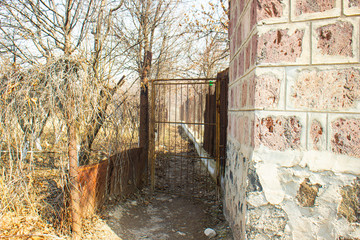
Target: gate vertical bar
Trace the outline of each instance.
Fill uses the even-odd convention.
[[[221,103],[220,99],[221,83],[220,79],[217,79],[216,84],[215,95],[216,93],[216,134],[215,132],[216,137],[215,148],[216,168],[216,182],[218,189],[220,185],[220,111]]]
[[[155,96],[155,86],[156,86],[152,80],[151,85],[150,106],[150,114],[149,133],[150,131],[149,138],[149,160],[148,165],[150,170],[151,182],[151,191],[153,192],[155,188]]]

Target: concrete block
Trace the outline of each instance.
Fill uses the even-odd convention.
[[[238,16],[239,16],[243,13],[244,9],[244,8],[246,5],[248,1],[242,0],[238,0],[237,2],[238,10],[237,8],[238,12]]]
[[[332,153],[328,151],[308,151],[304,153],[303,159],[299,166],[308,167],[310,171],[315,172],[332,171],[336,173],[355,174],[360,174],[360,162],[358,158],[337,154]]]
[[[257,22],[257,8],[259,1],[257,0],[251,0],[249,6],[250,4],[250,30],[252,30],[255,26]]]
[[[242,81],[237,81],[229,87],[229,106],[230,110],[237,110],[240,108],[241,94]]]
[[[312,26],[312,62],[317,64],[322,63],[350,63],[359,61],[359,39],[358,41],[359,33],[359,19],[355,18],[348,18],[341,20],[329,20],[314,22]]]
[[[235,123],[235,116],[234,118],[235,113],[229,113],[229,117],[228,115],[229,119],[228,130],[227,134],[228,132],[228,137],[231,138],[235,139],[233,138],[235,138],[235,134],[234,136],[236,126],[235,125],[236,121]]]
[[[231,107],[232,105],[231,110],[238,110],[239,106],[239,102],[238,104],[239,98],[239,81],[238,81],[231,86],[232,87],[231,90],[230,95],[231,93],[231,102],[232,104],[231,103]]]
[[[246,122],[246,117],[244,115],[240,114],[239,114],[236,120],[237,122],[236,138],[241,145],[243,145],[248,144],[244,141],[246,140],[245,137],[247,129]]]
[[[238,73],[238,69],[239,65],[238,66],[239,58],[239,54],[237,54],[233,61],[232,67],[233,79],[232,81],[236,81],[238,78],[239,77],[237,73]]]
[[[230,60],[229,65],[229,83],[230,85],[233,80],[234,82],[233,74],[233,70],[234,70],[233,66],[234,62],[233,60]]]
[[[277,166],[274,164],[260,164],[256,167],[256,171],[259,177],[261,185],[267,201],[272,204],[279,204],[283,201],[285,194],[284,190],[282,188],[279,177]]]
[[[228,101],[228,106],[230,110],[234,108],[233,100],[234,96],[233,98],[234,93],[234,89],[231,85],[229,88]]]

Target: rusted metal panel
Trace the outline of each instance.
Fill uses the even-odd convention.
[[[80,188],[81,195],[80,202],[81,213],[83,217],[89,216],[95,212],[97,208],[102,205],[105,199],[106,183],[106,178],[108,162],[109,161],[105,160],[97,164],[88,165],[80,167],[79,168],[78,180]]]
[[[108,196],[118,197],[119,196],[128,196],[141,186],[143,182],[145,169],[147,163],[143,157],[142,159],[142,148],[135,148],[113,155],[108,159],[96,164],[88,165],[79,167],[78,181],[79,183],[81,195],[80,202],[80,211],[83,217],[89,216],[95,212],[105,201]]]
[[[112,156],[109,161],[110,163],[108,171],[109,186],[108,187],[108,194],[111,196],[126,196],[130,194],[140,186],[144,180],[145,176],[144,176],[147,163],[146,159],[142,156],[143,150],[142,148],[135,148],[120,153]]]

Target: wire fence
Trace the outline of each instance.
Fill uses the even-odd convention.
[[[135,179],[131,187],[135,189],[141,178],[130,166],[129,161],[138,158],[141,152],[138,147],[138,120],[139,110],[138,92],[122,87],[122,79],[116,84],[95,78],[80,59],[63,58],[50,60],[47,64],[24,69],[11,66],[2,66],[0,78],[0,222],[0,237],[35,235],[70,236],[76,223],[80,228],[84,218],[90,217],[109,195],[118,195],[130,191],[117,183]],[[76,164],[71,166],[71,153],[74,149]],[[80,218],[74,224],[74,214]],[[121,178],[125,174],[129,179]],[[74,191],[79,196],[74,198]],[[75,174],[70,174],[73,169]]]

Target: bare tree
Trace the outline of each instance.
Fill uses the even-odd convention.
[[[17,62],[28,69],[24,72],[34,71],[39,66],[43,65],[42,74],[39,78],[33,78],[32,74],[27,74],[28,83],[38,80],[43,88],[37,87],[32,87],[28,84],[21,87],[18,92],[20,96],[28,97],[33,104],[40,104],[41,100],[35,100],[34,94],[39,96],[37,89],[47,93],[48,101],[53,104],[48,108],[41,109],[50,109],[54,112],[60,112],[62,118],[66,122],[68,131],[68,145],[69,169],[71,185],[72,225],[75,240],[81,237],[81,225],[79,207],[79,186],[77,180],[77,168],[78,164],[77,149],[78,142],[87,147],[86,152],[90,151],[92,143],[104,122],[105,114],[108,107],[108,101],[115,92],[121,81],[117,83],[113,89],[109,89],[108,85],[111,76],[102,74],[104,59],[104,46],[111,29],[111,20],[113,12],[119,9],[122,3],[115,6],[107,4],[106,0],[96,1],[66,0],[62,1],[46,0],[22,0],[14,1],[0,0],[0,16],[1,22],[0,31],[5,36],[11,36],[0,40],[0,46],[17,59],[21,59]],[[49,115],[49,110],[45,114],[31,105],[21,104],[18,107],[18,116],[20,125],[25,133],[29,131],[29,125],[34,129],[34,123],[40,119],[43,125]],[[88,41],[93,41],[93,55],[89,60],[83,52]],[[80,159],[82,163],[88,163],[88,154],[83,154]],[[83,140],[78,140],[78,133],[80,128],[86,129],[81,136]],[[21,73],[16,80],[18,85],[25,77]],[[90,33],[91,27],[96,28],[93,37]],[[25,86],[31,87],[27,91],[23,91]],[[89,96],[94,98],[95,102],[89,101]],[[29,112],[39,114],[27,116]],[[42,130],[36,131],[41,134]]]
[[[184,23],[187,27],[187,35],[189,40],[192,41],[192,49],[187,56],[189,60],[188,70],[195,75],[205,77],[214,77],[216,73],[222,70],[228,66],[229,48],[228,30],[229,18],[229,14],[228,1],[226,0],[215,1],[209,0],[205,6],[201,4],[201,9],[196,9],[189,13],[188,12]]]
[[[101,104],[94,111],[84,124],[87,126],[79,141],[81,146],[80,164],[85,164],[89,162],[89,153],[94,140],[104,122],[106,109],[107,109],[109,100],[121,83],[119,78],[114,88],[113,80],[114,74],[106,74],[107,69],[113,60],[109,48],[106,47],[108,39],[112,29],[112,14],[121,7],[122,2],[119,2],[115,5],[104,0],[91,0],[85,1],[75,0],[57,1],[49,0],[45,1],[41,0],[28,0],[8,1],[2,0],[0,3],[0,16],[2,23],[0,27],[0,31],[6,36],[13,36],[0,40],[0,46],[15,58],[20,59],[18,63],[29,64],[48,62],[55,58],[68,58],[73,55],[78,56],[82,55],[82,59],[90,66],[87,70],[93,79],[89,84],[97,85],[100,93],[95,101]],[[61,111],[66,112],[65,106],[59,102]],[[87,59],[87,48],[92,52],[91,56]],[[23,124],[24,120],[20,118],[19,122]],[[108,87],[113,84],[112,90]],[[93,42],[92,46],[87,43]],[[66,97],[68,93],[63,93]]]
[[[168,1],[162,0],[125,0],[124,5],[117,18],[115,26],[115,36],[124,44],[120,46],[123,49],[124,57],[127,63],[127,69],[131,72],[136,73],[136,77],[139,79],[143,72],[145,56],[147,51],[152,52],[153,57],[152,62],[153,62],[150,76],[155,77],[164,71],[168,72],[165,67],[171,68],[171,64],[162,64],[171,60],[177,52],[176,44],[180,45],[181,39],[181,31],[178,24],[180,12],[177,10],[181,2],[180,0],[172,0]],[[163,71],[158,68],[161,67]]]

